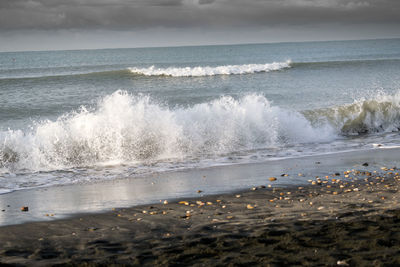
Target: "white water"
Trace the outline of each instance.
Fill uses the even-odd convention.
[[[208,66],[186,67],[179,67],[157,68],[154,66],[147,68],[128,68],[133,73],[148,76],[159,76],[186,77],[208,76],[221,75],[244,74],[248,74],[260,72],[266,72],[275,71],[287,68],[290,68],[291,60],[284,62],[275,62],[267,64],[253,64],[233,65],[229,65],[213,67]]]
[[[97,107],[90,109],[82,107],[79,111],[63,115],[55,121],[46,121],[35,124],[30,131],[12,130],[0,133],[0,161],[5,172],[17,172],[21,170],[41,171],[58,170],[71,167],[88,166],[109,162],[116,164],[146,162],[174,159],[181,160],[189,157],[202,159],[233,152],[256,149],[273,148],[288,144],[328,141],[336,138],[336,132],[329,126],[313,127],[303,115],[297,112],[284,110],[270,105],[269,101],[263,96],[252,94],[236,100],[229,96],[225,96],[210,102],[187,107],[169,108],[152,101],[148,96],[138,95],[131,95],[123,91],[118,91],[98,101]]]

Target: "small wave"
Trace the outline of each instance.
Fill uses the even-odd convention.
[[[84,72],[86,71],[76,72],[69,72],[50,74],[51,73],[39,74],[29,74],[10,75],[3,77],[2,78],[0,73],[0,80],[2,81],[13,80],[22,80],[27,79],[25,80],[38,79],[52,79],[56,78],[73,77],[97,76],[120,76],[132,73],[129,70],[125,69],[116,69],[116,70],[94,71],[90,71]]]
[[[378,64],[393,63],[398,64],[400,61],[400,59],[392,59],[394,58],[388,59],[383,58],[381,59],[361,59],[341,60],[319,61],[299,62],[295,62],[291,63],[291,67],[296,68],[312,68],[331,67],[335,67],[356,66],[354,67],[361,66],[367,64]]]
[[[396,132],[400,130],[400,93],[393,95],[388,95],[384,93],[379,93],[371,99],[362,99],[356,100],[351,104],[330,108],[307,111],[303,113],[310,121],[323,121],[333,126],[341,135],[355,135],[384,132]]]
[[[146,68],[128,68],[131,72],[136,74],[148,76],[161,76],[184,77],[195,77],[206,76],[223,75],[246,74],[275,71],[287,68],[290,68],[291,61],[287,61],[285,62],[276,62],[265,64],[254,64],[232,65],[228,65],[212,67],[208,66],[186,67],[179,67],[157,68],[153,66]]]

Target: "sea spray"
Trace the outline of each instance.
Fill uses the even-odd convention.
[[[264,96],[253,94],[236,99],[230,96],[224,96],[209,102],[187,107],[179,107],[171,108],[156,102],[146,95],[131,95],[124,91],[118,91],[101,99],[95,108],[82,107],[80,110],[63,115],[56,120],[39,122],[29,131],[24,132],[20,130],[1,132],[0,159],[2,166],[10,170],[28,169],[35,171],[64,169],[70,167],[89,166],[106,162],[113,162],[117,164],[168,160],[172,158],[182,160],[188,157],[205,158],[238,151],[279,147],[288,144],[310,142],[327,141],[335,138],[329,126],[315,127],[300,113],[272,106]]]
[[[264,95],[250,94],[237,99],[230,96],[223,96],[208,102],[187,106],[177,106],[173,108],[159,103],[146,95],[132,95],[124,91],[118,91],[99,100],[95,107],[85,107],[61,116],[57,120],[38,122],[28,130],[9,130],[0,133],[0,167],[2,172],[17,172],[22,170],[37,171],[60,170],[73,167],[85,167],[110,163],[119,164],[132,164],[168,161],[172,159],[182,162],[195,158],[201,160],[239,152],[264,149],[277,149],[309,143],[332,142],[340,137],[344,139],[348,135],[397,131],[400,127],[400,94],[392,95],[381,94],[369,100],[358,100],[351,104],[332,108],[311,110],[299,112],[272,105]]]

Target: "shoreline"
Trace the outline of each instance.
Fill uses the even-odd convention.
[[[241,164],[200,169],[194,169],[135,177],[89,183],[64,185],[15,191],[10,193],[0,195],[0,226],[10,225],[36,221],[48,221],[72,217],[85,213],[95,214],[110,211],[114,208],[125,208],[153,203],[160,203],[165,200],[171,201],[181,199],[236,192],[260,185],[271,185],[284,187],[308,185],[308,180],[316,176],[323,176],[332,174],[339,170],[356,168],[368,171],[378,169],[382,166],[394,166],[399,162],[400,148],[380,148],[361,151],[352,151],[348,152],[269,161],[261,163]],[[23,206],[28,206],[29,212],[23,212],[19,210]],[[267,179],[272,176],[279,178],[272,182]],[[361,166],[365,162],[369,162],[369,166]]]
[[[51,265],[60,264],[83,265],[113,264],[124,265],[212,265],[247,264],[279,266],[286,265],[311,265],[346,266],[400,264],[400,170],[388,166],[374,171],[340,169],[326,177],[313,177],[307,185],[283,187],[275,184],[270,188],[264,184],[233,194],[219,194],[178,200],[174,202],[153,204],[117,209],[105,213],[83,214],[65,219],[0,227],[0,263],[16,265]]]

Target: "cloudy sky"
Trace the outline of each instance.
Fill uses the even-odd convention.
[[[320,40],[364,39],[377,38],[393,38],[400,37],[400,0],[394,0],[0,0],[0,51],[103,48],[211,44],[269,42]]]

